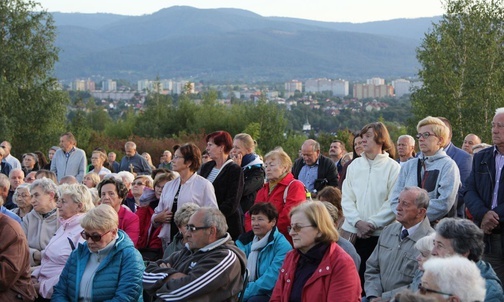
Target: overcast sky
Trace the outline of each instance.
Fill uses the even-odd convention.
[[[323,21],[340,22],[351,22],[355,23],[403,18],[431,17],[443,14],[441,0],[314,0],[177,0],[171,1],[163,0],[43,0],[38,0],[42,7],[52,12],[111,13],[125,15],[136,15],[151,14],[163,8],[178,5],[183,5],[201,8],[238,8],[248,10],[266,17],[271,16],[289,17]]]

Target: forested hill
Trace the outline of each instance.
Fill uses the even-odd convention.
[[[415,56],[415,50],[423,34],[437,18],[405,19],[357,24],[322,22],[289,18],[265,17],[241,9],[200,9],[184,6],[173,6],[148,15],[138,16],[125,16],[110,14],[53,13],[58,29],[57,46],[61,49],[59,62],[56,66],[56,75],[62,80],[96,75],[134,80],[153,77],[169,78],[180,77],[211,80],[288,80],[294,78],[324,77],[353,79],[372,76],[391,77],[403,77],[415,74],[419,66]]]

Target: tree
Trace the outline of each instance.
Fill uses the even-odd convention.
[[[41,8],[39,3],[29,0],[2,0],[0,4],[0,123],[2,129],[3,138],[10,140],[15,147],[16,153],[44,149],[54,144],[64,129],[66,106],[69,102],[67,94],[58,90],[58,84],[52,76],[54,65],[58,58],[58,50],[54,45],[56,35],[54,23],[52,16]]]
[[[412,97],[412,105],[415,118],[411,123],[411,127],[427,115],[438,116],[444,116],[450,120],[453,130],[453,140],[459,145],[466,134],[472,132],[477,134],[489,143],[491,133],[489,129],[494,110],[504,105],[504,51],[502,47],[504,40],[504,11],[503,0],[486,1],[482,0],[445,0],[444,5],[446,12],[440,22],[433,25],[433,29],[427,33],[421,45],[417,50],[417,57],[422,66],[419,76],[423,83],[423,87],[413,92]]]

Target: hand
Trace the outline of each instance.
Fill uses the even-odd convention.
[[[242,160],[243,159],[243,155],[239,153],[235,153],[231,155],[231,157],[234,163],[235,163],[239,166],[241,166]]]
[[[158,214],[154,220],[157,223],[171,223],[172,217],[173,219],[173,213],[168,209],[166,209]]]
[[[498,226],[499,224],[499,217],[497,213],[493,211],[488,211],[484,216],[481,223],[481,228],[486,234],[490,234],[494,228]]]
[[[33,254],[33,260],[37,262],[40,262],[41,260],[41,252],[37,250],[37,252],[36,250]]]
[[[161,263],[159,266],[159,267],[164,268],[171,268],[171,265],[168,263]]]
[[[178,273],[171,274],[169,275],[167,280],[165,281],[169,281],[169,280],[182,278],[186,276],[187,276],[187,275],[183,273],[177,272]]]
[[[373,298],[369,301],[372,302],[380,302],[385,301],[380,297],[375,297],[377,298]]]
[[[360,220],[355,225],[357,229],[358,230],[357,235],[359,238],[366,239],[370,237],[375,230],[375,228],[373,224]]]

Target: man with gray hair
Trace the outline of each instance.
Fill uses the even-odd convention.
[[[312,139],[308,139],[303,144],[301,148],[301,158],[298,158],[294,163],[292,169],[292,173],[296,179],[300,180],[305,186],[308,191],[312,193],[312,197],[316,197],[317,192],[321,190],[326,186],[331,186],[338,187],[338,174],[336,166],[331,159],[320,154],[320,144],[316,141]]]
[[[161,161],[158,167],[159,168],[163,168],[171,171],[172,169],[172,154],[169,150],[165,150],[162,155],[161,157]]]
[[[397,147],[397,153],[399,157],[398,161],[401,166],[407,161],[410,159],[415,157],[415,140],[412,136],[408,135],[402,135],[398,137],[397,144],[396,149]]]
[[[146,268],[143,279],[144,289],[149,293],[164,301],[186,301],[190,300],[209,301],[232,301],[243,288],[243,275],[246,269],[246,258],[244,253],[236,247],[227,231],[226,217],[217,209],[208,207],[201,207],[189,219],[185,233],[187,237],[186,248],[164,259],[153,262]]]
[[[504,254],[503,250],[504,242],[504,186],[499,186],[504,180],[504,173],[500,173],[504,167],[504,107],[497,109],[491,125],[492,137],[494,147],[485,149],[473,155],[472,170],[464,185],[464,200],[469,211],[472,215],[475,223],[482,229],[485,234],[485,249],[483,257],[487,261],[492,265],[496,272],[499,279],[504,280]]]
[[[147,162],[142,156],[138,154],[136,145],[133,141],[129,141],[125,143],[125,155],[120,162],[120,166],[119,171],[115,172],[123,171],[127,171],[135,175],[149,175],[153,172],[150,166]]]
[[[397,206],[396,222],[385,227],[379,238],[378,243],[366,263],[365,282],[364,288],[368,301],[380,300],[389,301],[393,296],[393,290],[411,283],[418,265],[416,259],[419,252],[414,246],[418,240],[426,236],[434,231],[430,226],[429,220],[427,217],[427,210],[429,203],[429,197],[426,190],[416,187],[405,187],[400,193]]]
[[[449,257],[455,255],[463,256],[474,262],[480,270],[481,275],[486,281],[486,296],[484,301],[504,301],[502,285],[491,265],[485,262],[481,259],[485,245],[483,239],[483,231],[476,226],[472,221],[465,219],[445,218],[440,221],[436,227],[436,231],[434,241],[434,246],[431,253],[433,257]]]
[[[21,220],[19,216],[9,210],[5,207],[4,208],[4,203],[7,198],[9,191],[10,187],[10,183],[9,179],[6,175],[2,174],[0,174],[0,213],[4,214],[9,217],[15,220],[21,224]]]

